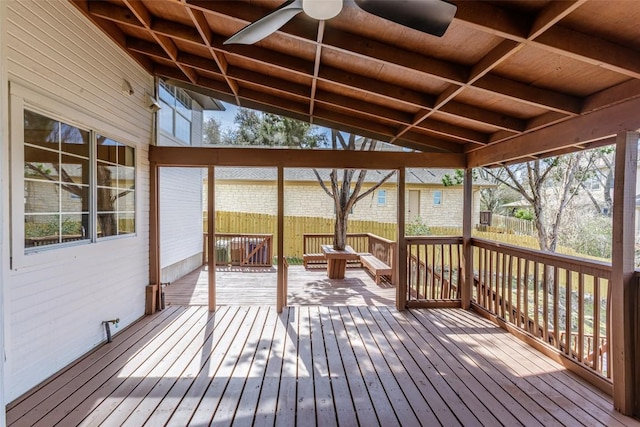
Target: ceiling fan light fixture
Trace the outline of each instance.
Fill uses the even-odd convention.
[[[337,16],[341,12],[343,5],[343,0],[302,0],[302,6],[305,13],[312,18],[319,20],[327,20]]]

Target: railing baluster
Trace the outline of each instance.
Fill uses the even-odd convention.
[[[594,277],[594,284],[593,307],[592,326],[593,324],[593,337],[594,335],[593,344],[593,369],[597,372],[602,373],[600,358],[600,326],[601,322],[600,315],[600,301],[601,297],[600,293],[601,281],[600,277]]]
[[[584,273],[578,273],[578,339],[578,346],[577,351],[580,362],[584,363],[584,310]]]
[[[544,321],[543,330],[543,337],[545,343],[549,343],[549,280],[549,269],[550,267],[543,263],[543,317]]]
[[[530,260],[525,258],[524,263],[523,294],[523,315],[524,327],[525,331],[531,332],[529,322],[529,268]]]
[[[534,275],[533,279],[534,291],[533,307],[534,321],[534,334],[536,337],[540,337],[539,311],[539,270],[540,266],[536,260],[533,264],[534,266]]]
[[[512,289],[513,285],[513,257],[510,255],[508,255],[508,290],[507,288],[508,294],[508,306],[509,322],[514,324],[513,313]]]
[[[517,320],[516,326],[521,327],[522,312],[521,309],[521,298],[522,294],[521,289],[521,264],[522,258],[517,256],[516,263],[517,261],[516,268],[516,322]]]
[[[565,321],[566,319],[565,326],[566,343],[565,354],[571,355],[572,350],[571,346],[572,328],[572,303],[571,292],[572,282],[571,278],[572,276],[570,270],[565,269]]]
[[[558,302],[559,298],[559,281],[558,279],[559,275],[559,271],[558,267],[554,267],[553,272],[554,272],[552,280],[553,280],[554,301],[553,304],[553,322],[554,332],[555,348],[560,349],[559,323],[559,306]]]

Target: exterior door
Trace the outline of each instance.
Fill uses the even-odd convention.
[[[411,222],[416,218],[420,216],[420,190],[409,190],[408,193],[409,208],[408,209],[408,221]]]

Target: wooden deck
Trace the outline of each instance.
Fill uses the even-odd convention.
[[[400,313],[389,307],[332,307],[302,306],[286,308],[279,316],[272,307],[225,306],[210,314],[206,307],[173,306],[140,321],[116,335],[113,342],[100,347],[21,400],[11,404],[8,413],[8,426],[159,426],[252,425],[437,426],[499,426],[579,426],[583,425],[636,426],[640,423],[613,411],[611,400],[525,344],[475,314],[458,309],[411,310]]]
[[[344,279],[328,279],[325,268],[314,268],[306,269],[301,266],[289,266],[288,305],[322,305],[326,306],[339,305],[357,306],[370,305],[383,305],[394,306],[396,289],[387,282],[376,284],[374,279],[362,268],[348,268]],[[255,267],[219,267],[216,271],[216,293],[217,305],[276,305],[276,269]],[[166,305],[207,305],[207,271],[204,269],[195,271],[174,282],[165,288]]]

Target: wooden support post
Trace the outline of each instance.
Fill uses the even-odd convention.
[[[396,309],[401,310],[406,309],[407,301],[407,250],[405,238],[405,212],[406,208],[405,203],[405,168],[403,167],[397,171],[398,176],[397,183],[397,244],[395,254],[395,274],[394,274],[396,290]]]
[[[637,283],[634,274],[635,187],[636,177],[638,141],[639,136],[638,132],[626,132],[618,135],[616,140],[615,173],[613,204],[612,255],[612,270],[610,287],[611,345],[613,392],[614,407],[627,416],[639,412],[637,382],[638,369],[636,357],[640,356],[635,354],[637,336],[635,330],[638,326],[633,324],[637,287]]]
[[[277,312],[281,313],[284,307],[287,303],[287,298],[284,279],[285,270],[284,263],[284,170],[282,166],[278,166],[277,171],[277,299]]]
[[[472,179],[472,169],[465,169],[463,191],[464,204],[463,207],[463,251],[464,259],[461,291],[462,309],[469,309],[471,301],[473,285],[473,265],[471,239],[473,215],[473,195],[472,188],[473,184]]]
[[[210,165],[208,168],[208,189],[207,218],[208,246],[208,260],[207,264],[208,272],[208,303],[209,311],[213,312],[216,308],[216,292],[215,279],[216,257],[215,216],[215,167]]]
[[[160,201],[159,192],[160,179],[159,174],[159,168],[156,162],[150,162],[150,198],[149,221],[149,285],[156,285],[160,288],[161,275],[160,274],[160,228],[159,205]]]

